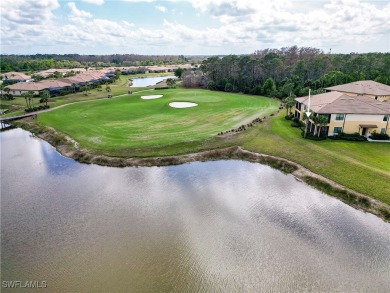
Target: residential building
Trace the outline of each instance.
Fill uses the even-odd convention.
[[[62,90],[66,90],[70,89],[71,84],[57,80],[43,80],[45,81],[35,82],[20,82],[6,87],[10,89],[10,94],[14,95],[15,96],[20,96],[24,93],[31,91],[35,94],[33,95],[39,95],[43,90],[47,90],[52,94],[55,92]]]
[[[107,70],[94,70],[92,71],[88,71],[82,72],[74,76],[53,80],[43,80],[39,82],[19,82],[15,84],[6,87],[10,89],[10,93],[15,96],[21,96],[23,93],[31,91],[34,92],[34,95],[39,95],[42,90],[47,90],[53,95],[57,95],[61,91],[69,91],[73,90],[74,83],[78,87],[83,86],[89,84],[93,84],[102,83],[109,79],[111,71]]]
[[[21,82],[32,81],[31,76],[25,74],[20,72],[10,72],[2,74],[1,75],[2,79],[4,84],[7,84]]]
[[[389,123],[390,115],[390,103],[379,101],[367,96],[351,96],[342,92],[332,91],[326,93],[310,96],[310,109],[308,109],[309,105],[309,96],[296,98],[296,104],[294,116],[303,121],[304,113],[308,111],[312,112],[308,125],[308,132],[317,133],[318,127],[313,120],[319,115],[327,117],[327,124],[321,127],[321,135],[333,136],[341,132],[350,133],[359,133],[364,136],[367,136],[373,132],[390,134],[390,127]]]
[[[380,101],[390,101],[390,86],[370,80],[366,80],[362,81],[358,81],[340,85],[325,88],[325,90],[330,91],[336,91],[341,92],[350,96],[361,96],[363,95],[374,99]]]

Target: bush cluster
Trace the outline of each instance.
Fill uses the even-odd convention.
[[[245,125],[241,125],[240,127],[236,128],[223,132],[218,133],[217,135],[222,135],[230,133],[235,133],[243,131],[247,129],[248,128],[252,127],[257,124],[262,122],[263,120],[260,118],[256,118],[251,122]],[[262,118],[265,119],[265,118],[266,117]]]
[[[297,118],[293,118],[293,122],[291,123],[291,127],[301,128],[305,126],[305,123],[302,121],[298,119],[300,118],[295,117]],[[292,119],[287,119],[286,117],[288,116],[285,117],[287,120],[291,120]]]
[[[390,137],[388,137],[390,136],[384,133],[382,134],[383,133],[379,133],[373,132],[372,134],[371,132],[370,138],[374,140],[389,140]]]
[[[326,136],[319,136],[315,135],[312,133],[307,132],[305,137],[305,133],[303,130],[301,133],[302,137],[303,137],[307,139],[318,141],[326,140]]]
[[[39,105],[41,106],[30,108],[26,108],[25,111],[26,113],[30,113],[36,111],[48,109],[51,107],[48,105]]]
[[[366,141],[367,139],[363,136],[362,136],[358,133],[346,133],[342,132],[337,135],[334,135],[332,138],[335,140],[339,140],[356,141]]]

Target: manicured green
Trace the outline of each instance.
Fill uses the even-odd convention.
[[[238,134],[222,137],[215,136],[218,132],[227,130],[245,123],[256,117],[261,117],[276,111],[278,103],[268,98],[203,90],[179,89],[170,90],[151,90],[137,94],[91,102],[70,105],[54,111],[39,115],[38,122],[43,125],[50,126],[72,137],[82,145],[96,153],[124,157],[137,156],[144,157],[174,155],[239,145],[251,151],[278,156],[298,163],[317,173],[359,192],[368,195],[390,205],[390,143],[382,143],[335,141],[328,139],[324,141],[305,140],[301,137],[300,130],[289,125],[293,122],[284,119],[285,111],[283,110],[272,118]],[[199,107],[183,109],[172,109],[167,104],[173,101],[187,101],[199,103]],[[153,100],[141,100],[140,95],[163,94],[164,98]]]
[[[354,190],[371,196],[390,205],[390,143],[355,142],[345,141],[334,141],[330,139],[323,141],[318,141],[306,140],[301,137],[299,129],[290,126],[291,122],[284,119],[284,114],[283,110],[278,116],[272,119],[267,123],[261,124],[257,127],[243,133],[237,137],[236,143],[250,150],[273,155],[285,158],[301,164],[314,172],[320,174]]]
[[[102,85],[101,91],[94,89],[91,90],[87,96],[83,92],[79,92],[72,94],[50,98],[48,105],[52,108],[66,104],[83,101],[86,101],[100,99],[104,99],[108,97],[108,93],[105,89],[105,85]],[[15,96],[15,99],[10,101],[2,100],[0,102],[0,109],[7,109],[7,111],[2,117],[14,116],[19,115],[25,114],[26,102],[23,97]],[[111,94],[115,96],[117,95],[126,94],[130,90],[136,92],[145,89],[143,88],[128,87],[130,75],[121,75],[119,79],[114,83],[109,85],[111,89]],[[33,105],[36,106],[43,105],[39,103],[40,97],[33,97]]]
[[[140,93],[102,100],[70,105],[56,110],[38,115],[38,123],[52,127],[72,137],[81,145],[98,153],[116,156],[149,155],[157,151],[162,155],[177,153],[176,149],[186,144],[193,147],[200,144],[204,144],[209,139],[213,139],[218,132],[237,127],[244,123],[248,123],[258,117],[262,117],[276,111],[279,102],[269,98],[195,89],[173,89],[171,90],[151,90]],[[175,101],[194,102],[199,105],[195,107],[180,109],[170,107],[168,104]],[[142,100],[140,95],[155,95],[162,94],[162,98],[150,100]]]

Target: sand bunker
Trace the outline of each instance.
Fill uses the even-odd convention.
[[[163,95],[150,95],[146,96],[141,96],[141,99],[149,100],[150,99],[155,99],[163,97]]]
[[[189,102],[173,102],[169,103],[169,106],[175,108],[186,108],[198,106],[198,104]]]

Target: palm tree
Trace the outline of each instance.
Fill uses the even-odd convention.
[[[328,117],[324,115],[319,115],[317,122],[319,127],[318,134],[318,138],[320,135],[322,127],[327,125],[328,123]]]
[[[32,101],[34,94],[34,92],[33,91],[30,91],[22,93],[22,96],[25,98],[27,107],[29,109],[33,108],[32,107]]]
[[[28,97],[30,104],[31,108],[33,108],[33,102],[34,92],[32,91],[28,91]]]
[[[29,93],[25,92],[21,94],[23,98],[24,96],[25,99],[27,108],[29,109],[30,107],[28,101],[28,94]]]
[[[292,108],[295,104],[296,103],[294,97],[295,99],[295,95],[293,96],[290,95],[290,96],[284,99],[283,102],[284,102],[286,107],[287,115],[289,115],[289,112],[290,114]]]
[[[76,91],[76,83],[73,83],[71,84],[73,91],[74,94]]]
[[[1,92],[1,98],[3,98],[3,93],[4,91],[8,94],[6,95],[9,95],[10,89],[3,84],[1,84],[2,89]]]
[[[50,97],[50,92],[47,90],[43,90],[45,91],[41,92],[40,97],[41,95],[42,100],[45,104],[46,108],[48,106],[48,102]]]
[[[321,128],[326,125],[328,124],[328,118],[326,116],[322,115],[317,115],[312,118],[312,120],[315,126],[314,135],[318,135],[318,137],[320,136]]]

